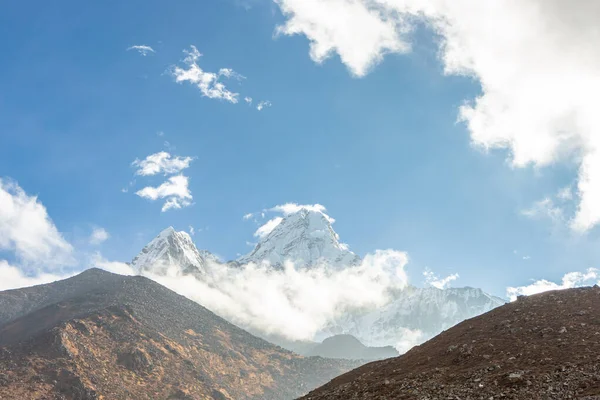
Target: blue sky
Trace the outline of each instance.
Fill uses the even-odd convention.
[[[407,54],[389,54],[365,76],[355,77],[335,53],[321,65],[309,56],[309,35],[275,35],[276,27],[290,19],[276,3],[265,0],[248,3],[208,0],[174,3],[165,1],[91,2],[64,1],[49,3],[23,1],[4,6],[0,18],[0,45],[4,59],[0,66],[0,177],[12,179],[30,195],[36,195],[66,240],[83,249],[93,227],[103,227],[111,237],[98,247],[109,260],[129,261],[157,232],[170,225],[182,230],[195,227],[195,243],[229,260],[252,249],[245,242],[254,240],[255,222],[242,220],[242,215],[287,202],[325,205],[342,240],[360,255],[387,247],[409,252],[408,272],[417,284],[426,266],[440,275],[460,274],[455,286],[472,285],[503,296],[507,286],[524,285],[532,278],[558,280],[566,273],[599,266],[600,252],[597,228],[575,233],[565,224],[531,211],[537,202],[568,186],[575,188],[579,164],[573,160],[545,165],[537,160],[514,167],[509,160],[514,148],[484,150],[474,145],[467,124],[456,121],[460,106],[482,94],[481,81],[476,75],[445,74],[438,50],[439,37],[421,24],[411,35],[413,50]],[[133,161],[161,151],[195,158],[186,172],[194,202],[191,206],[161,213],[162,202],[143,199],[134,194],[145,186],[160,186],[165,176],[134,176]],[[184,67],[183,59],[192,44],[203,54],[197,64],[208,72],[230,67],[247,79],[223,79],[228,89],[241,94],[239,104],[205,97],[194,85],[175,82],[172,66]],[[144,56],[129,46],[150,45],[155,51]],[[273,104],[259,112],[255,107],[260,99]],[[564,212],[577,208],[576,200],[569,199]],[[243,96],[253,97],[252,107],[243,101]]]

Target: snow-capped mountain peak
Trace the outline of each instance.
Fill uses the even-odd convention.
[[[142,249],[142,250],[133,260],[131,264],[138,273],[147,272],[159,275],[186,275],[191,274],[197,276],[203,276],[206,272],[206,266],[207,260],[213,261],[217,261],[216,257],[207,251],[198,251],[189,234],[183,231],[177,232],[173,227],[169,227],[164,230]]]
[[[278,224],[267,234],[263,236],[252,252],[238,259],[239,263],[245,264],[250,262],[259,263],[266,262],[275,267],[281,267],[285,261],[293,261],[299,266],[314,266],[322,263],[338,267],[360,264],[360,258],[349,250],[347,246],[339,241],[339,237],[332,227],[333,220],[321,211],[304,209],[298,211],[284,216]]]

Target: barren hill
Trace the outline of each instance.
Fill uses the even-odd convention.
[[[364,399],[549,399],[600,398],[600,287],[592,287],[550,292],[521,298],[516,301],[461,323],[399,357],[370,363],[337,378],[302,398],[313,400],[338,399],[343,400]]]
[[[93,268],[73,278],[51,284],[0,293],[0,303],[5,321],[0,323],[0,398],[9,399],[283,399],[296,397],[359,364],[355,362],[302,357],[253,336],[193,302],[146,278],[118,276]]]

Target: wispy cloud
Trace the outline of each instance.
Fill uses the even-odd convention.
[[[280,224],[283,219],[282,217],[278,217],[271,219],[261,226],[255,231],[254,236],[261,239],[267,236]]]
[[[265,107],[271,107],[272,105],[273,104],[269,101],[262,101],[258,103],[257,107],[256,107],[258,111],[262,111]]]
[[[600,284],[600,272],[594,268],[590,268],[584,272],[572,272],[565,274],[562,278],[560,283],[557,283],[543,279],[535,281],[529,285],[517,287],[507,287],[507,295],[512,302],[520,295],[531,295],[547,291],[566,289],[584,286],[588,286],[596,284]]]
[[[95,227],[97,228],[94,228],[90,236],[89,240],[90,244],[94,245],[98,245],[104,242],[110,238],[109,234],[104,228],[100,227]]]
[[[141,54],[143,56],[147,56],[148,54],[155,53],[155,51],[152,47],[145,45],[133,45],[126,49],[128,51],[134,50]]]
[[[423,272],[425,278],[426,284],[430,285],[438,289],[445,289],[449,286],[451,282],[459,278],[459,274],[455,273],[450,275],[443,278],[438,277],[435,273],[428,269]]]
[[[324,215],[331,223],[336,222],[333,218],[326,214],[326,207],[320,204],[306,204],[288,203],[283,204],[275,206],[265,211],[277,212],[281,212],[285,215],[293,214],[301,210],[306,210],[311,211],[318,212]]]
[[[172,66],[169,72],[174,76],[177,83],[188,82],[196,86],[205,97],[222,100],[232,103],[238,103],[239,93],[232,92],[221,82],[221,78],[230,78],[238,80],[246,79],[243,76],[228,68],[221,68],[218,73],[206,72],[198,65],[198,61],[202,55],[195,46],[191,46],[191,50],[184,50],[186,56],[183,61],[186,67]]]
[[[553,223],[559,223],[564,222],[565,219],[563,211],[561,207],[557,206],[551,198],[546,198],[536,202],[529,208],[521,211],[521,214],[527,217],[532,218],[546,218],[550,219]]]
[[[160,199],[167,199],[162,208],[162,213],[171,209],[179,209],[185,207],[190,206],[193,198],[188,186],[189,180],[186,176],[180,175],[170,177],[170,178],[164,183],[157,187],[148,186],[136,192],[137,195],[143,198],[154,201]]]
[[[148,156],[143,160],[136,159],[132,162],[132,166],[137,167],[135,174],[143,176],[150,176],[163,173],[165,175],[176,174],[189,167],[194,158],[190,157],[185,157],[171,156],[169,152],[162,151]]]

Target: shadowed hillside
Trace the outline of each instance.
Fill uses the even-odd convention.
[[[75,277],[51,284],[0,293],[3,322],[0,327],[0,397],[4,399],[32,399],[55,398],[78,399],[283,399],[295,397],[358,365],[354,362],[301,357],[253,336],[193,302],[146,278],[118,276],[98,269],[91,269]]]

